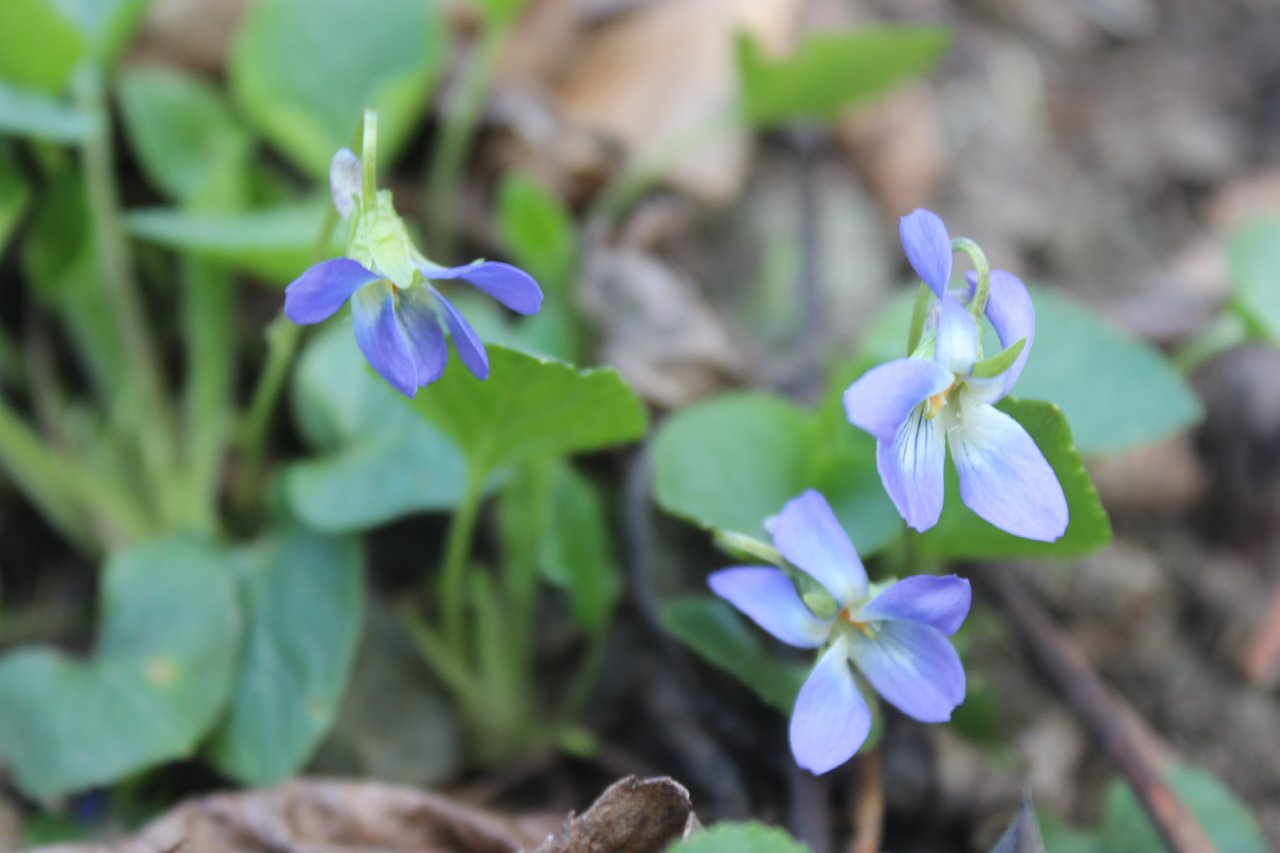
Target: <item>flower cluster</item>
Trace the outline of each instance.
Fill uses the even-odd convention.
[[[330,180],[334,204],[351,229],[346,256],[313,265],[286,288],[285,315],[296,324],[314,324],[329,318],[350,301],[356,341],[372,367],[394,388],[409,397],[444,374],[448,355],[445,328],[462,363],[479,379],[488,378],[488,357],[482,341],[454,306],[432,283],[445,280],[463,280],[517,313],[535,314],[541,306],[542,292],[530,275],[506,263],[479,261],[460,267],[442,267],[427,260],[411,243],[404,225],[394,209],[389,191],[381,191],[372,199],[363,198],[360,160],[349,149],[341,149],[332,160]]]
[[[911,356],[873,368],[852,384],[843,395],[848,420],[877,438],[877,463],[885,488],[908,525],[923,532],[937,523],[943,506],[945,457],[948,444],[958,474],[961,498],[975,513],[997,527],[1024,538],[1051,542],[1063,536],[1068,523],[1068,507],[1058,478],[1031,437],[1017,421],[994,406],[1015,385],[1029,354],[1034,337],[1034,307],[1023,283],[1010,272],[991,270],[987,289],[976,274],[971,276],[967,289],[950,290],[954,246],[942,221],[932,212],[919,209],[901,220],[900,237],[911,265],[936,298],[919,345]],[[983,362],[977,318],[986,314],[1005,351]]]
[[[950,446],[964,503],[989,523],[1024,538],[1053,542],[1064,534],[1069,512],[1060,482],[1032,438],[1017,421],[995,407],[1017,382],[1034,340],[1035,312],[1025,285],[1008,271],[989,271],[981,251],[968,240],[952,241],[940,218],[920,209],[901,220],[900,234],[907,257],[923,283],[909,344],[910,356],[871,369],[848,388],[842,399],[850,422],[876,437],[878,472],[896,508],[910,526],[923,532],[937,524],[943,507],[946,452]],[[790,501],[766,526],[783,566],[735,566],[710,575],[710,588],[782,642],[821,651],[797,697],[790,722],[790,743],[797,764],[818,775],[847,762],[870,732],[872,714],[859,688],[859,676],[903,713],[923,722],[945,722],[965,696],[965,674],[949,638],[963,623],[972,602],[969,582],[957,576],[912,576],[881,586],[871,584],[853,545],[823,496],[811,490]],[[977,269],[964,287],[951,288],[953,256],[957,249],[973,255]],[[983,359],[980,320],[988,319],[1003,350]]]
[[[947,638],[958,629],[969,611],[971,600],[970,582],[957,576],[912,576],[879,588],[871,585],[855,549],[822,494],[810,490],[790,501],[766,526],[777,549],[790,566],[806,574],[835,601],[833,615],[820,619],[798,593],[790,575],[780,568],[764,566],[731,567],[711,574],[710,587],[779,640],[800,648],[825,648],[797,696],[790,724],[790,744],[797,764],[817,775],[845,763],[865,741],[871,727],[871,712],[858,687],[851,663],[881,696],[904,713],[924,722],[946,722],[965,694],[965,675],[958,655]]]

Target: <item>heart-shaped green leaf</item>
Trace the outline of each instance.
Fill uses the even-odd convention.
[[[824,492],[861,555],[875,554],[900,534],[903,526],[881,486],[876,468],[874,442],[825,409],[813,414],[784,399],[760,393],[727,394],[676,413],[661,425],[654,443],[654,497],[665,510],[706,528],[760,536],[765,521],[808,487]]]
[[[291,511],[316,530],[333,533],[363,530],[418,512],[453,508],[459,502],[466,479],[466,460],[453,442],[434,426],[416,415],[399,395],[368,368],[345,318],[334,322],[314,338],[301,357],[293,387],[293,411],[305,436],[322,455],[290,466],[283,478]]]
[[[99,636],[92,657],[80,662],[47,648],[19,649],[0,661],[0,753],[23,790],[36,798],[50,798],[104,783],[163,762],[188,757],[222,713],[231,691],[241,633],[241,623],[227,557],[211,546],[187,539],[168,539],[144,544],[108,558],[102,581]]]
[[[489,346],[490,374],[486,382],[475,379],[457,357],[452,359],[441,381],[420,392],[413,400],[414,409],[449,435],[467,456],[474,470],[484,474],[528,460],[586,452],[635,440],[644,434],[648,422],[643,404],[617,372],[606,368],[579,370],[562,362],[544,359],[499,346]]]
[[[247,623],[236,683],[227,717],[211,744],[211,757],[222,771],[248,784],[265,785],[282,781],[299,769],[330,727],[350,675],[363,621],[363,582],[360,553],[356,541],[294,531],[275,533],[236,555]]]
[[[256,127],[300,167],[315,177],[327,179],[330,160],[338,149],[349,144],[365,108],[375,109],[379,116],[379,152],[386,161],[392,161],[419,120],[445,57],[443,31],[436,4],[412,0],[381,0],[375,6],[341,0],[260,0],[246,13],[229,60],[230,85],[237,102]]]
[[[0,79],[17,86],[52,94],[60,93],[65,87],[84,48],[83,38],[74,22],[68,18],[58,4],[49,0],[8,0],[0,5]]]
[[[214,187],[214,183],[223,184],[227,175],[236,176],[242,184],[248,165],[250,138],[233,116],[219,91],[196,78],[181,72],[156,68],[141,68],[125,72],[119,86],[124,127],[134,152],[151,182],[175,200],[190,202],[217,190],[235,197],[241,195],[241,187]]]

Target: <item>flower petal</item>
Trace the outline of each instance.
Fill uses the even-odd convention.
[[[329,177],[332,198],[336,209],[343,219],[349,218],[362,196],[362,186],[361,161],[350,149],[342,148],[334,156],[331,162]]]
[[[994,403],[1010,391],[1020,375],[1031,350],[1035,335],[1035,311],[1033,302],[1023,282],[1016,276],[1004,270],[992,270],[988,302],[985,311],[1003,347],[1007,348],[1022,339],[1027,340],[1022,351],[1009,369],[1000,377],[1003,381],[1002,391],[997,398],[987,401]],[[977,274],[971,271],[968,275],[970,293],[976,292]]]
[[[339,258],[325,261],[312,266],[286,287],[284,313],[292,322],[302,325],[318,323],[335,314],[357,290],[377,280],[381,277],[350,258]]]
[[[965,675],[959,656],[943,634],[933,627],[916,622],[889,620],[881,623],[873,638],[857,632],[851,634],[852,657],[869,682],[885,699],[904,713],[923,722],[945,722],[965,697]]]
[[[424,387],[439,379],[444,372],[447,362],[448,348],[433,294],[427,285],[419,285],[400,292],[399,308],[397,312],[403,333],[408,342],[415,362],[417,387]]]
[[[907,577],[887,587],[861,609],[861,617],[866,620],[904,620],[928,625],[948,636],[953,635],[963,622],[971,606],[972,595],[969,581],[954,574],[941,577],[922,575]]]
[[[885,363],[869,370],[847,388],[842,398],[847,418],[853,424],[881,440],[891,441],[902,424],[916,406],[928,398],[944,391],[951,385],[955,378],[951,372],[935,361],[925,358],[907,358]]]
[[[949,236],[944,223],[936,214],[924,209],[918,209],[900,219],[900,238],[906,255],[913,269],[924,283],[941,299],[945,296],[952,271],[953,255]]]
[[[830,623],[817,619],[803,602],[790,579],[783,571],[768,567],[734,567],[715,572],[707,579],[713,592],[728,601],[776,638],[790,645],[803,648],[818,648],[829,637]]]
[[[977,359],[978,337],[977,325],[967,309],[953,297],[941,298],[935,349],[935,361],[953,373],[965,377],[972,369]]]
[[[489,372],[489,362],[484,345],[468,322],[442,294],[435,292],[434,297],[440,306],[444,308],[444,318],[456,351],[463,362],[473,375],[482,380],[487,379]]]
[[[1064,534],[1069,520],[1067,503],[1059,480],[1032,438],[1016,420],[991,406],[971,399],[962,390],[960,426],[949,433],[951,451],[958,472],[961,499],[977,514],[995,526],[1020,537],[1042,541],[1054,541]]]
[[[404,336],[396,315],[394,288],[384,281],[357,291],[352,301],[353,326],[358,345],[373,368],[394,388],[409,397],[413,397],[417,389],[417,371],[409,343]]]
[[[785,505],[780,513],[766,524],[775,546],[786,559],[816,580],[844,607],[865,597],[868,589],[867,575],[852,543],[837,519],[825,497],[813,490],[808,490]]]
[[[460,279],[475,287],[510,309],[522,314],[534,314],[539,310],[544,296],[536,281],[526,272],[505,262],[477,261],[468,265],[450,268],[434,267],[429,264],[419,263],[418,268],[428,280]]]
[[[797,764],[816,775],[825,773],[845,763],[856,753],[870,731],[871,713],[857,686],[849,664],[849,648],[847,639],[840,636],[822,656],[800,689],[791,718],[789,732],[791,748]]]
[[[883,484],[899,513],[910,526],[920,532],[936,525],[942,509],[944,494],[945,445],[943,437],[944,429],[941,417],[925,418],[925,406],[918,406],[901,425],[891,441],[877,441],[877,465]]]

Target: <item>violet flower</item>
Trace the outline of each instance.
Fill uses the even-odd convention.
[[[535,314],[541,306],[542,292],[532,277],[510,264],[481,261],[458,267],[441,267],[429,261],[413,247],[402,220],[395,213],[389,191],[379,191],[374,199],[363,199],[361,185],[361,162],[351,150],[341,149],[331,163],[330,181],[335,207],[352,226],[346,256],[313,265],[286,288],[285,315],[300,325],[322,322],[350,302],[356,342],[373,368],[394,388],[409,397],[444,374],[448,355],[445,328],[465,366],[480,380],[488,378],[488,357],[483,343],[452,303],[432,285],[435,281],[461,279],[519,314]]]
[[[1069,519],[1065,496],[1057,477],[1030,435],[1016,420],[993,406],[1011,390],[1027,359],[1034,336],[1034,307],[1023,283],[1008,271],[991,270],[984,312],[1005,351],[981,362],[979,329],[974,316],[948,288],[951,273],[953,245],[941,220],[934,213],[919,209],[901,220],[901,239],[911,265],[938,299],[930,315],[930,328],[912,356],[872,368],[846,390],[843,400],[849,421],[877,438],[877,465],[886,490],[908,525],[922,532],[938,523],[944,500],[945,453],[948,444],[959,476],[960,497],[979,517],[1012,534],[1033,540],[1053,541],[1064,535]],[[967,299],[976,298],[977,278],[971,275]]]
[[[824,648],[799,692],[790,721],[790,745],[797,764],[817,775],[845,763],[865,741],[871,727],[871,712],[856,683],[852,663],[883,698],[907,715],[924,722],[945,722],[965,697],[965,675],[958,655],[947,638],[959,628],[971,606],[970,582],[957,576],[912,576],[880,588],[870,585],[861,561],[825,498],[816,491],[808,491],[787,503],[779,515],[766,524],[774,544],[786,561],[812,578],[835,600],[832,618],[818,618],[784,570],[763,566],[732,567],[711,574],[711,589],[781,641],[802,648]]]

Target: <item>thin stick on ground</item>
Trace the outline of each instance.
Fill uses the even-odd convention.
[[[848,853],[879,853],[883,838],[885,804],[878,747],[859,755],[856,761],[856,781],[852,808],[854,824],[854,833],[848,848]]]
[[[1214,853],[1215,848],[1200,825],[1161,775],[1162,757],[1154,746],[1156,739],[1122,701],[1109,692],[1078,648],[1054,626],[1050,618],[1007,566],[982,573],[981,580],[997,593],[1011,622],[1024,639],[1031,653],[1063,693],[1070,707],[1111,756],[1127,779],[1166,845],[1174,853]]]
[[[1262,623],[1251,637],[1244,650],[1243,667],[1245,676],[1252,684],[1271,685],[1280,677],[1280,575],[1274,583]]]

